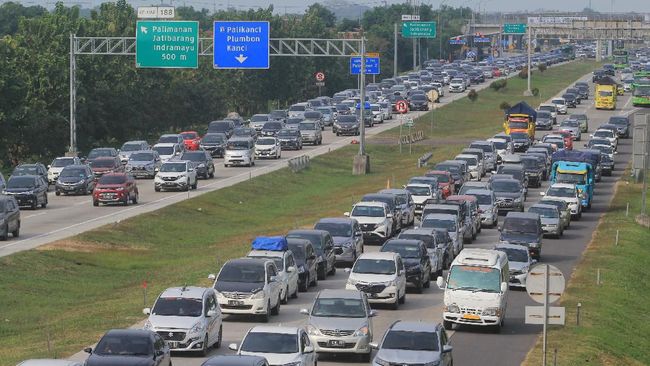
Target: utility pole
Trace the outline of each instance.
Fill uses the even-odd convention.
[[[365,39],[363,29],[361,31],[361,42],[360,51],[361,55],[360,76],[360,136],[359,151],[359,155],[364,156],[365,154],[365,123],[364,119],[365,109],[365,76],[366,72],[365,65]]]
[[[75,46],[75,35],[71,33],[70,36],[70,48],[69,65],[70,63],[69,76],[70,85],[69,89],[70,109],[70,140],[69,153],[72,157],[77,155],[76,132],[76,58],[74,46]]]
[[[532,28],[530,25],[527,27],[528,35],[528,48],[527,71],[527,89],[524,93],[524,96],[532,96],[531,83],[531,75],[532,61],[531,63],[532,55]]]
[[[394,70],[393,77],[397,77],[398,71],[398,25],[396,22],[394,25],[394,61],[393,59],[394,65]]]

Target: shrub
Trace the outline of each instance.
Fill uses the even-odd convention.
[[[494,90],[497,91],[501,90],[499,89],[504,89],[507,85],[507,80],[505,79],[500,79],[502,80],[497,80],[491,83],[489,87]]]
[[[546,64],[542,63],[541,62],[538,66],[538,70],[543,73],[547,68]]]
[[[523,67],[521,71],[519,72],[518,76],[523,79],[527,79],[527,67]],[[531,76],[532,74],[533,73],[531,69]]]
[[[533,95],[534,96],[538,96],[539,94],[539,89],[537,88],[533,88],[531,91]]]
[[[468,93],[468,98],[473,102],[478,98],[478,94],[475,89],[471,89]]]
[[[504,101],[499,105],[499,109],[505,111],[511,108],[511,106],[508,102]]]

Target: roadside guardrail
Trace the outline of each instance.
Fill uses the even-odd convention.
[[[399,144],[409,144],[424,140],[425,138],[424,131],[415,131],[415,133],[414,134],[406,135],[401,136],[399,140]]]
[[[307,155],[300,155],[302,156],[295,157],[288,160],[288,167],[290,168],[292,172],[296,173],[309,167],[310,165],[310,157]]]
[[[428,152],[430,153],[427,153],[418,158],[417,164],[418,168],[424,167],[427,166],[428,162],[432,157],[433,153],[432,152]]]

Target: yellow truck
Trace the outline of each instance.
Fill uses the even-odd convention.
[[[534,140],[535,134],[536,111],[526,103],[522,101],[506,111],[505,122],[503,123],[504,133],[509,134],[512,132],[522,132],[527,134],[531,140]]]
[[[609,77],[605,77],[598,81],[595,87],[595,105],[596,109],[601,109],[616,110],[617,93],[618,95],[617,87],[617,83]]]

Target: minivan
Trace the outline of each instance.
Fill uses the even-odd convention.
[[[509,212],[506,216],[502,225],[499,229],[500,233],[500,242],[507,244],[517,244],[526,246],[534,259],[539,260],[541,255],[542,246],[543,230],[540,216],[536,213],[526,212]]]
[[[255,165],[255,156],[254,152],[255,148],[255,143],[253,138],[249,137],[236,137],[228,140],[225,150],[224,159],[224,166],[227,167],[235,165],[244,165],[250,167]]]

